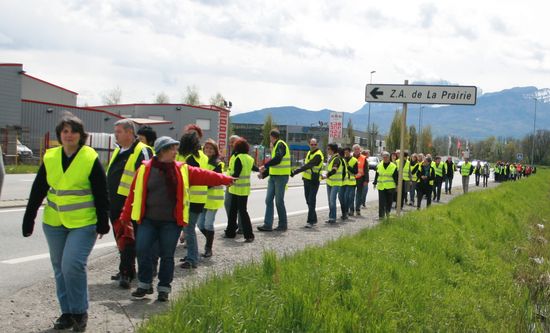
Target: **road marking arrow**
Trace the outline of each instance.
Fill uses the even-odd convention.
[[[382,96],[384,93],[382,91],[378,91],[378,89],[380,88],[376,87],[370,92],[370,94],[374,99],[378,99],[378,96]]]

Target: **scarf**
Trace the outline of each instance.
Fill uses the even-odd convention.
[[[171,162],[165,163],[158,160],[157,156],[154,156],[152,162],[152,167],[157,168],[160,172],[160,174],[164,176],[167,188],[170,193],[176,196],[177,192],[177,174],[176,169],[175,162]]]

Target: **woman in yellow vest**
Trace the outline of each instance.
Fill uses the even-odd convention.
[[[133,219],[139,226],[136,239],[136,246],[138,261],[138,288],[132,293],[133,297],[140,298],[153,293],[152,281],[153,277],[152,257],[154,243],[159,242],[160,265],[158,275],[158,301],[167,301],[170,292],[174,269],[174,254],[180,232],[190,219],[189,205],[190,195],[190,188],[195,185],[215,186],[232,184],[232,178],[224,175],[194,167],[175,161],[179,142],[167,136],[162,136],[155,141],[156,156],[151,160],[144,163],[138,170],[131,186],[129,195],[119,219],[126,223]]]
[[[47,203],[44,210],[43,230],[48,243],[50,258],[55,276],[57,295],[62,314],[54,323],[54,329],[68,329],[72,327],[74,331],[84,331],[87,325],[88,297],[87,274],[86,269],[88,258],[97,238],[109,232],[108,211],[108,197],[105,172],[95,150],[85,144],[87,137],[80,119],[71,114],[65,114],[56,128],[57,138],[61,146],[47,150],[44,159],[33,184],[23,221],[23,237],[32,236],[36,216],[44,198],[47,197]]]
[[[203,211],[199,216],[197,226],[206,239],[204,257],[212,257],[212,249],[215,232],[214,225],[216,214],[219,208],[223,207],[224,203],[224,190],[223,186],[213,186],[208,188],[207,195],[207,199]],[[213,139],[208,139],[203,147],[203,150],[208,159],[207,169],[219,173],[223,173],[224,163],[219,160],[219,147]]]
[[[427,206],[428,208],[431,204],[432,193],[435,177],[435,170],[432,163],[432,158],[430,154],[427,154],[424,159],[420,167],[417,172],[417,184],[418,192],[417,205],[417,209],[420,209],[423,196],[426,196]]]
[[[329,219],[325,223],[332,224],[336,223],[336,212],[337,208],[336,204],[336,200],[343,184],[344,166],[345,164],[338,153],[338,145],[334,143],[330,143],[327,147],[328,160],[327,165],[327,173],[321,177],[326,180],[329,209]]]
[[[390,161],[390,154],[386,151],[381,153],[383,160],[377,165],[376,170],[375,178],[373,182],[373,186],[376,186],[378,190],[379,202],[379,220],[389,216],[392,206],[393,198],[398,180],[398,174],[397,167],[394,163]]]
[[[227,227],[225,231],[225,238],[235,238],[237,229],[237,215],[239,215],[241,220],[243,234],[246,242],[250,243],[254,241],[254,237],[250,217],[247,210],[247,204],[250,193],[250,181],[251,171],[260,171],[254,164],[254,159],[248,154],[249,148],[249,144],[244,138],[240,138],[234,144],[233,148],[235,156],[231,160],[229,167],[230,175],[235,179],[235,183],[228,190],[230,194],[230,207]]]

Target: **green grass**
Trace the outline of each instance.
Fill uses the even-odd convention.
[[[186,290],[167,313],[153,317],[140,328],[140,332],[305,332],[436,331],[448,332],[479,331],[498,332],[544,330],[540,317],[550,314],[549,304],[550,266],[548,262],[550,251],[545,241],[550,238],[550,224],[543,218],[550,215],[550,172],[540,170],[536,176],[519,182],[503,184],[495,189],[472,193],[457,198],[447,205],[408,214],[351,237],[344,237],[323,247],[309,248],[292,256],[278,258],[274,252],[265,252],[261,263],[236,268],[232,274],[212,277],[200,286]],[[531,258],[545,257],[544,265],[536,264]],[[544,230],[535,224],[545,224]]]
[[[39,165],[19,164],[17,165],[5,165],[5,170],[7,174],[20,174],[37,173],[39,168]]]

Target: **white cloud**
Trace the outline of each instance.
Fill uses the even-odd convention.
[[[404,80],[432,82],[441,80],[481,86],[486,92],[522,85],[546,86],[550,63],[550,44],[546,37],[548,26],[545,16],[550,6],[543,2],[530,3],[518,7],[516,2],[491,0],[483,1],[465,0],[460,3],[395,1],[373,3],[350,0],[256,1],[193,0],[47,1],[3,2],[0,20],[0,60],[8,62],[22,62],[29,73],[79,92],[79,101],[91,105],[101,103],[101,93],[118,85],[122,89],[124,102],[152,101],[156,93],[164,90],[173,102],[179,101],[186,85],[196,85],[204,102],[218,91],[234,102],[234,113],[278,105],[294,105],[310,109],[329,108],[352,112],[362,106],[364,90],[371,70],[376,70],[372,80],[382,83],[400,83]]]

